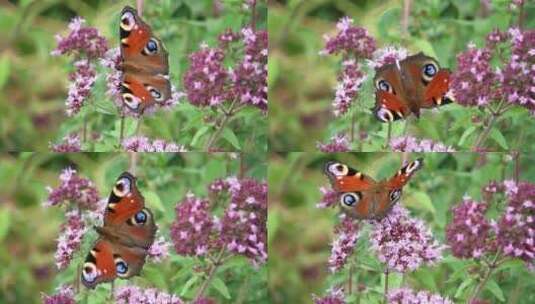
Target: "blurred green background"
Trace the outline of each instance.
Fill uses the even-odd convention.
[[[56,47],[55,34],[64,36],[68,33],[67,25],[74,16],[82,16],[86,21],[86,26],[96,27],[108,40],[110,49],[119,46],[119,15],[125,4],[136,8],[136,1],[74,0],[12,0],[0,2],[0,84],[0,150],[19,151],[48,151],[49,142],[57,142],[66,135],[82,130],[83,114],[70,119],[64,114],[68,88],[68,73],[73,71],[72,59],[65,56],[54,57],[49,54]],[[201,43],[205,42],[210,46],[216,46],[218,35],[228,28],[238,31],[250,22],[251,13],[243,8],[241,0],[144,0],[143,19],[151,26],[153,31],[164,43],[169,53],[171,83],[180,91],[182,90],[182,77],[189,65],[188,57],[191,52],[198,50]],[[196,108],[185,100],[170,111],[160,111],[144,120],[139,133],[150,138],[159,138],[185,145],[191,150],[200,150],[212,132],[206,126],[214,122],[214,111]],[[259,110],[248,107],[238,113],[216,145],[224,151],[267,151],[267,119]],[[94,97],[84,111],[88,113],[89,136],[99,138],[91,148],[100,151],[115,150],[112,144],[116,144],[120,125],[115,105],[106,95],[105,75],[101,74],[92,91]],[[267,8],[262,2],[257,8],[257,29],[266,28]],[[134,135],[137,123],[132,119],[126,119],[126,136]],[[108,71],[97,64],[98,71]]]
[[[318,55],[324,46],[324,35],[334,36],[336,32],[336,23],[342,16],[349,16],[354,19],[354,25],[366,28],[377,41],[378,48],[395,45],[408,49],[411,54],[421,51],[438,59],[442,67],[456,69],[456,55],[465,49],[470,40],[482,47],[487,34],[497,27],[503,31],[517,22],[518,10],[510,11],[510,0],[422,0],[412,1],[407,36],[401,34],[402,1],[396,0],[379,1],[369,0],[288,0],[284,1],[270,1],[268,27],[270,36],[269,77],[270,116],[269,135],[270,147],[276,151],[313,151],[318,141],[325,142],[332,136],[339,133],[350,134],[352,112],[336,119],[332,113],[331,103],[334,98],[334,91],[340,58]],[[481,130],[472,120],[482,120],[482,112],[476,108],[469,109],[453,104],[441,108],[437,112],[426,110],[418,121],[411,118],[407,133],[420,138],[427,138],[453,145],[458,150],[469,150]],[[487,141],[487,147],[492,151],[515,149],[534,151],[535,121],[525,108],[515,107],[505,114]],[[352,109],[356,116],[355,143],[352,148],[361,151],[381,151],[387,135],[387,124],[380,123],[369,110],[375,103],[374,91],[371,83],[372,73],[359,91],[359,97]],[[535,1],[524,1],[525,28],[535,28]],[[393,126],[393,136],[401,135],[405,127],[405,122],[395,122]]]
[[[0,154],[0,256],[0,303],[40,303],[40,293],[53,294],[55,289],[62,284],[72,284],[76,276],[76,268],[83,260],[96,238],[96,233],[90,229],[83,241],[82,248],[75,256],[68,268],[61,272],[57,271],[54,258],[60,226],[64,221],[65,208],[56,207],[45,208],[41,205],[47,198],[46,186],[57,187],[60,183],[58,176],[65,167],[70,166],[76,169],[81,176],[93,180],[102,198],[107,198],[118,176],[129,167],[129,156],[125,153],[79,153],[69,154],[24,153],[20,154]],[[161,153],[138,153],[137,168],[138,187],[146,200],[146,206],[152,210],[159,228],[157,238],[161,235],[170,241],[169,232],[170,226],[175,217],[175,207],[189,191],[201,197],[207,197],[207,187],[214,179],[238,175],[241,167],[245,176],[265,181],[267,168],[264,155],[247,154],[240,158],[239,154],[223,153],[190,153],[181,154]],[[196,259],[177,255],[171,245],[170,258],[161,263],[147,262],[140,275],[129,280],[116,280],[115,287],[130,284],[146,287],[153,287],[178,295],[184,299],[191,299],[203,281],[199,276],[206,265]],[[246,258],[232,257],[216,273],[216,283],[210,286],[205,295],[215,298],[218,303],[269,303],[266,290],[267,270],[265,266],[254,268]],[[81,292],[77,297],[83,303],[105,303],[110,293],[110,284],[102,284],[92,291],[81,287]],[[221,216],[224,207],[221,203],[213,213]]]
[[[378,180],[391,177],[401,166],[402,153],[342,153],[334,154],[310,153],[280,153],[271,155],[268,172],[270,202],[268,222],[269,250],[269,291],[274,303],[311,303],[311,294],[323,295],[328,287],[335,285],[347,286],[348,265],[336,275],[330,275],[327,265],[333,238],[333,229],[338,220],[339,209],[317,209],[316,205],[321,199],[320,186],[329,186],[329,181],[323,174],[324,164],[330,160],[338,160]],[[427,153],[405,155],[408,160],[424,157],[424,167],[414,175],[403,191],[402,204],[410,210],[411,215],[424,221],[438,241],[444,245],[445,226],[451,221],[450,208],[461,201],[465,194],[477,200],[482,199],[480,189],[493,180],[513,179],[514,161],[510,154],[498,153],[477,154],[473,153]],[[391,289],[402,282],[418,290],[426,290],[446,296],[458,303],[462,303],[470,288],[458,290],[475,266],[474,262],[458,260],[446,248],[443,252],[444,260],[433,267],[421,267],[416,271],[403,276],[391,274]],[[509,264],[492,277],[497,284],[499,290],[486,288],[481,297],[493,303],[531,303],[535,298],[535,283],[532,272],[528,272],[524,263],[516,261]],[[364,228],[351,261],[356,264],[353,287],[360,290],[360,303],[382,303],[383,291],[383,266],[369,248],[368,236],[369,227]],[[519,159],[520,180],[535,182],[534,155],[522,154]],[[495,218],[498,211],[492,208],[487,215]],[[354,292],[348,303],[358,303]],[[494,292],[502,295],[502,301]]]

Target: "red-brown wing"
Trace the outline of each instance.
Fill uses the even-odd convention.
[[[171,86],[168,77],[161,75],[150,75],[139,73],[124,72],[121,86],[121,92],[124,104],[131,110],[135,112],[142,113],[147,108],[156,103],[160,103],[170,98],[171,96]]]
[[[139,274],[144,263],[147,251],[143,249],[135,247],[129,247],[119,244],[114,243],[106,238],[101,238],[96,241],[94,246],[88,254],[84,263],[81,276],[81,282],[88,288],[92,289],[100,283],[112,281],[116,278],[128,278],[133,276]]]
[[[338,162],[330,161],[325,166],[324,173],[326,174],[330,181],[332,185],[333,189],[339,192],[348,192],[363,191],[368,189],[376,183],[373,179],[357,170],[353,169],[346,165]]]
[[[373,111],[377,119],[383,122],[391,122],[405,117],[411,113],[407,103],[404,99],[405,90],[404,89],[402,83],[398,64],[388,64],[376,70],[376,74],[374,78],[374,82],[376,90],[375,94],[376,102]]]
[[[383,91],[376,91],[376,105],[373,111],[377,119],[383,122],[390,122],[404,118],[410,114],[410,110],[404,102],[395,95],[391,93]]]
[[[446,69],[441,69],[433,79],[429,83],[426,88],[424,96],[424,100],[421,106],[423,108],[431,108],[447,104],[452,102],[452,99],[447,94],[449,89],[450,77],[450,71]]]
[[[409,181],[413,174],[423,166],[423,158],[419,158],[404,166],[393,176],[388,180],[387,180],[384,187],[390,190],[395,189],[400,189]]]

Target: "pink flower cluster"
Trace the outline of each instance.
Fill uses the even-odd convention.
[[[57,249],[55,255],[56,264],[59,270],[64,269],[69,265],[74,253],[80,249],[81,242],[86,230],[86,228],[81,216],[77,210],[74,210],[66,213],[67,222],[63,224],[60,230],[60,234],[58,241]]]
[[[240,179],[230,177],[226,179],[226,187],[230,195],[230,203],[225,212],[221,222],[221,234],[220,239],[230,252],[248,257],[254,264],[264,264],[267,260],[267,183],[248,178]]]
[[[331,272],[336,272],[343,268],[346,264],[347,260],[352,254],[354,250],[359,237],[359,227],[358,223],[351,218],[347,216],[343,216],[342,222],[338,224],[335,228],[335,238],[333,242],[331,251],[331,255],[328,261],[328,264]]]
[[[386,47],[378,49],[373,53],[373,58],[370,60],[368,60],[368,66],[374,69],[382,67],[384,65],[390,64],[394,64],[396,61],[400,61],[404,59],[408,56],[408,52],[406,49],[399,47],[394,47],[388,46],[390,47]]]
[[[205,44],[201,45],[201,49],[190,55],[190,67],[185,73],[183,81],[189,102],[199,107],[216,106],[226,101],[234,101],[241,104],[247,104],[267,112],[267,69],[268,47],[268,36],[267,31],[260,30],[256,31],[250,28],[243,28],[239,34],[228,30],[219,36],[219,47],[210,48]],[[239,41],[243,43],[243,58],[232,68],[227,68],[224,62],[231,50],[230,45]]]
[[[93,86],[97,77],[94,66],[85,58],[74,63],[76,71],[70,74],[69,77],[71,83],[69,88],[68,97],[66,101],[66,112],[67,116],[72,116],[80,112],[86,100],[90,95]]]
[[[370,237],[371,241],[372,249],[377,252],[379,260],[387,264],[388,269],[402,273],[415,270],[423,264],[434,264],[442,258],[441,253],[443,247],[434,239],[430,229],[425,226],[423,221],[410,217],[407,210],[397,204],[386,217],[374,224]]]
[[[348,112],[352,103],[357,97],[359,88],[366,78],[365,74],[361,70],[361,68],[354,59],[349,59],[342,62],[342,70],[338,77],[338,83],[336,88],[335,97],[332,104],[334,111],[334,115],[337,117]]]
[[[448,225],[446,229],[446,239],[454,256],[461,258],[479,258],[488,250],[490,245],[488,239],[491,229],[491,224],[485,217],[485,213],[488,207],[487,204],[477,202],[466,196],[459,205],[453,208],[453,220]]]
[[[215,246],[214,236],[215,218],[211,215],[209,202],[196,197],[192,194],[188,194],[185,199],[176,206],[176,218],[171,227],[171,236],[177,253],[182,255],[197,256],[203,256],[207,254],[209,250]]]
[[[108,44],[106,39],[102,36],[96,28],[83,26],[85,20],[79,16],[72,19],[69,25],[70,32],[66,38],[59,35],[55,36],[58,44],[56,48],[51,54],[55,56],[67,54],[74,54],[78,59],[82,54],[89,59],[101,58],[108,49]]]
[[[158,139],[152,141],[148,138],[143,136],[132,136],[134,137],[125,138],[122,143],[122,146],[125,151],[132,152],[185,152],[186,150],[184,146]]]
[[[332,288],[327,291],[327,295],[323,297],[319,297],[315,295],[312,295],[313,300],[315,304],[342,304],[346,303],[344,293],[342,288]]]
[[[156,239],[150,247],[148,251],[148,257],[153,261],[157,263],[161,262],[169,256],[169,247],[171,244],[163,237],[159,237],[161,238]]]
[[[54,295],[50,296],[46,295],[47,294],[42,294],[42,303],[45,304],[75,304],[76,302],[74,298],[74,289],[72,286],[68,285],[63,285],[58,288],[58,293]]]
[[[150,304],[182,304],[184,303],[178,296],[166,293],[162,291],[155,288],[142,289],[142,288],[134,286],[123,286],[115,289],[114,295],[115,303],[120,304],[135,304],[139,303]]]
[[[453,221],[447,226],[446,237],[454,255],[463,258],[479,258],[486,254],[494,254],[497,250],[507,256],[520,259],[531,264],[535,256],[535,184],[527,182],[518,183],[508,180],[501,183],[493,182],[484,188],[486,199],[490,200],[496,197],[496,200],[503,200],[501,196],[494,196],[498,193],[503,194],[506,201],[506,206],[504,212],[500,214],[497,222],[490,221],[484,216],[487,208],[487,203],[477,203],[467,198],[458,206],[453,209],[454,216]]]
[[[61,184],[56,188],[47,187],[49,194],[47,201],[44,204],[44,206],[52,206],[60,204],[66,201],[72,204],[76,204],[80,209],[97,210],[99,206],[99,194],[92,181],[77,175],[75,170],[71,168],[65,168],[60,175]]]
[[[324,144],[319,142],[317,143],[317,147],[319,151],[327,153],[344,152],[346,152],[350,151],[349,142],[348,138],[344,135],[343,134],[339,134],[332,137],[330,142]]]
[[[373,53],[376,49],[376,40],[370,36],[365,28],[353,26],[353,19],[344,16],[337,24],[338,33],[333,37],[325,37],[326,42],[324,50],[319,54],[329,54],[329,55],[341,53],[345,57],[351,56],[356,59],[363,58],[371,58]]]
[[[451,146],[447,146],[441,143],[432,141],[427,139],[421,139],[421,140],[411,136],[406,136],[402,137],[392,138],[389,143],[390,146],[393,152],[456,152]]]
[[[530,112],[535,114],[535,71],[533,67],[535,63],[535,30],[521,30],[517,28],[512,28],[505,32],[495,30],[488,35],[485,47],[479,49],[473,44],[468,45],[468,50],[458,55],[458,69],[452,74],[451,87],[459,103],[466,106],[484,106],[494,101],[504,101],[511,104],[516,104],[527,108]],[[494,57],[501,60],[501,67],[494,69],[491,63]],[[504,57],[502,44],[511,49],[511,53],[509,58]]]
[[[78,152],[82,151],[81,150],[81,146],[80,137],[76,134],[72,134],[68,135],[63,138],[63,142],[61,142],[57,144],[51,144],[50,147],[51,151],[59,153]]]
[[[399,288],[390,291],[387,296],[388,303],[393,304],[453,304],[453,302],[447,298],[443,298],[442,296],[436,294],[432,294],[426,291],[421,291],[417,292],[411,289],[407,288]]]
[[[318,208],[322,209],[331,207],[336,206],[339,202],[339,193],[338,193],[329,186],[330,187],[320,187],[320,191],[322,195],[322,199],[321,200],[316,206]]]

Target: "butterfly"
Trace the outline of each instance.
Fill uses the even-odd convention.
[[[104,217],[104,223],[102,227],[95,227],[99,237],[88,254],[82,267],[81,281],[87,288],[93,288],[99,283],[111,281],[117,278],[125,279],[139,274],[144,264],[148,251],[154,240],[157,228],[155,224],[152,212],[144,204],[144,199],[138,190],[136,184],[136,178],[128,172],[124,172],[119,176],[109,197]]]
[[[442,69],[436,60],[420,52],[395,63],[385,65],[377,69],[374,79],[376,104],[372,110],[377,119],[383,122],[390,122],[404,118],[413,113],[416,117],[420,117],[420,110],[430,108],[438,107],[453,102],[453,95],[449,93],[450,73],[449,69]]]
[[[120,86],[121,97],[125,106],[134,112],[142,114],[145,109],[157,103],[161,103],[169,99],[171,95],[171,89],[169,77],[168,53],[160,39],[153,36],[150,26],[146,24],[132,7],[127,6],[121,11],[120,32],[120,43],[121,61],[120,68],[123,74]]]
[[[353,218],[362,219],[380,219],[386,216],[391,209],[401,198],[403,186],[409,181],[413,174],[423,166],[423,159],[420,158],[400,168],[395,175],[388,179],[378,182],[361,172],[341,163],[332,161],[326,164],[324,171],[331,183],[333,188],[339,195],[340,204],[345,212]]]

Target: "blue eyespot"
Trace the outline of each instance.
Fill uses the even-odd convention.
[[[426,64],[423,69],[423,71],[424,75],[430,77],[434,76],[437,72],[437,69],[435,65],[433,64]]]
[[[141,211],[139,212],[135,215],[135,219],[136,223],[145,223],[147,219],[147,214],[146,216],[145,212]]]
[[[157,44],[154,40],[150,39],[146,46],[146,48],[147,52],[153,54],[151,53],[156,53],[158,49],[158,45]]]
[[[341,198],[341,202],[343,207],[351,207],[355,205],[359,202],[360,198],[359,194],[357,193],[345,193]]]
[[[378,89],[384,91],[389,92],[390,90],[390,86],[388,82],[384,80],[380,80],[378,83]]]
[[[118,274],[124,274],[128,271],[128,267],[126,263],[124,261],[120,261],[116,263],[116,270]]]

